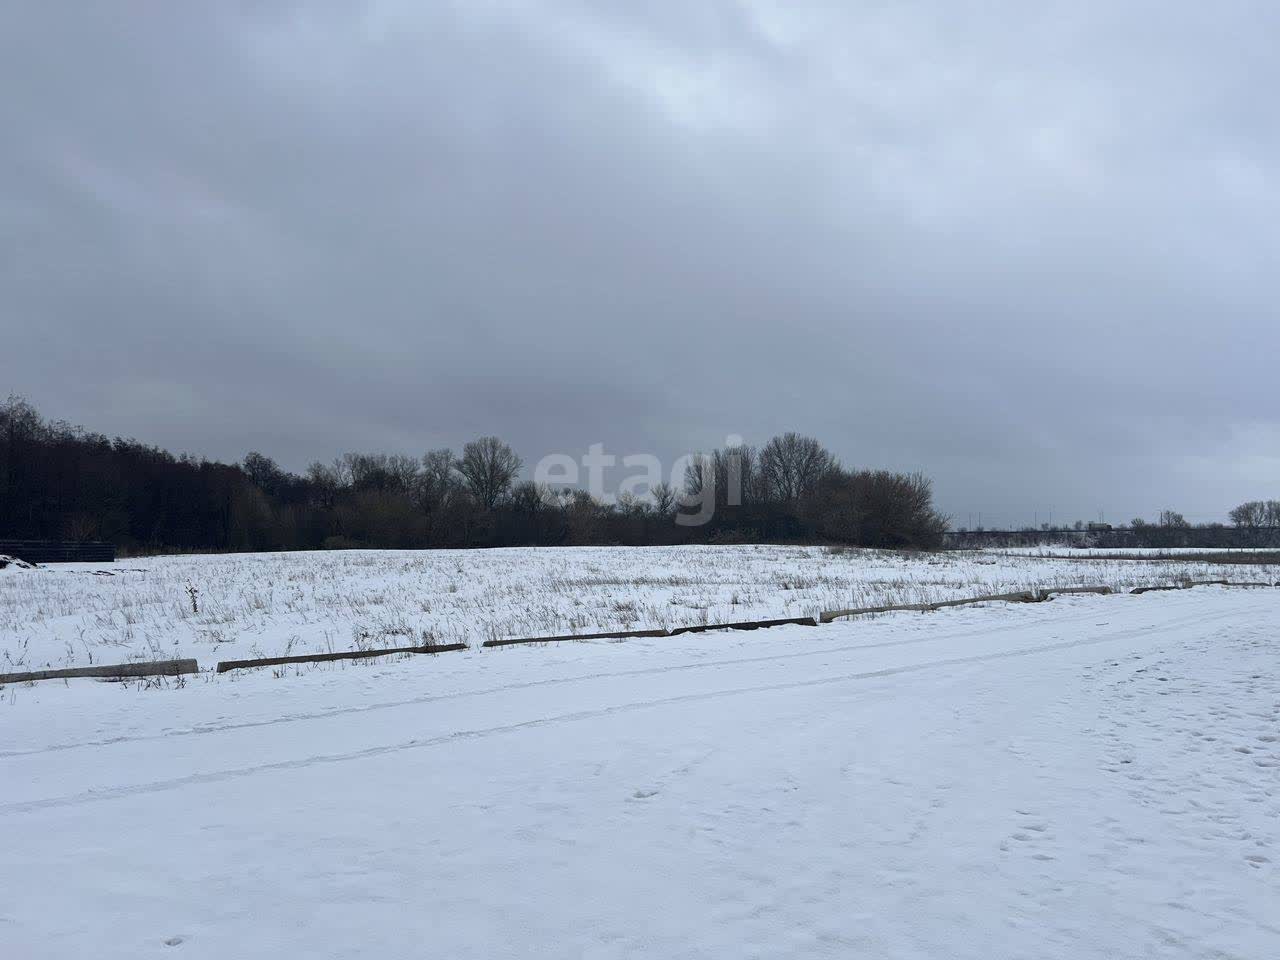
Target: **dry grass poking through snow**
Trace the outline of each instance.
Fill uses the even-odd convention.
[[[493,638],[681,626],[766,617],[815,616],[823,609],[932,601],[1047,586],[1103,584],[1119,589],[1191,579],[1275,580],[1275,568],[1166,560],[1140,563],[1085,557],[1074,563],[1039,558],[966,552],[919,554],[766,545],[627,548],[528,548],[464,551],[366,551],[160,557],[125,561],[107,569],[84,564],[0,572],[0,671],[193,656],[204,665],[222,659],[455,642],[474,644]]]

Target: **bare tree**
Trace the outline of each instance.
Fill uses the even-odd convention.
[[[761,485],[759,478],[759,458],[755,448],[744,444],[716,451],[713,458],[718,500],[726,505],[735,506],[755,502]]]
[[[649,502],[629,491],[624,491],[617,496],[615,508],[618,515],[631,518],[642,517],[647,513],[650,507]]]
[[[1230,519],[1236,528],[1245,532],[1247,541],[1254,545],[1262,545],[1264,541],[1262,530],[1266,528],[1274,528],[1280,526],[1280,501],[1274,500],[1246,502],[1231,510]],[[1274,540],[1274,533],[1269,539]]]
[[[700,453],[692,457],[686,465],[682,494],[678,499],[680,510],[676,516],[676,523],[683,526],[700,526],[706,523],[714,516],[717,496],[715,463],[717,457]]]
[[[367,454],[347,453],[334,466],[349,478],[349,484],[358,491],[372,491],[407,494],[414,491],[419,477],[419,462],[415,457],[399,454]]]
[[[509,446],[496,437],[488,436],[466,444],[458,466],[458,470],[478,503],[486,509],[492,510],[507,493],[522,465],[522,461]]]
[[[702,453],[698,453],[690,458],[685,468],[683,484],[682,499],[690,503],[696,502],[700,498],[705,487],[714,486],[714,461],[712,456]]]
[[[334,468],[315,461],[309,465],[306,475],[310,490],[311,501],[313,505],[326,509],[332,508],[336,500],[338,492],[342,485],[338,471]]]
[[[669,516],[673,511],[676,500],[676,492],[670,484],[664,482],[653,485],[649,490],[652,499],[654,512],[659,516]]]
[[[787,503],[796,502],[811,494],[835,463],[834,458],[816,439],[789,432],[773,438],[762,449],[759,458],[759,469],[767,498]]]
[[[428,451],[422,458],[422,471],[418,480],[417,495],[418,503],[424,511],[431,512],[446,504],[456,488],[458,483],[456,471],[457,461],[452,451],[446,448]]]
[[[761,487],[758,452],[746,444],[714,450],[711,454],[695,454],[686,466],[682,499],[686,506],[701,502],[708,505],[723,506],[736,506],[757,501]]]
[[[887,471],[847,471],[836,467],[828,470],[820,482],[820,489],[805,501],[805,511],[816,530],[827,538],[876,547],[938,547],[950,520],[933,508],[931,482],[920,473],[900,474]]]
[[[243,458],[242,469],[251,481],[265,491],[272,494],[276,493],[284,475],[284,471],[270,458],[257,451],[251,451]]]
[[[579,545],[599,542],[604,527],[606,515],[604,507],[593,498],[586,490],[566,490],[567,496],[563,507],[569,543]]]
[[[1238,506],[1230,512],[1230,519],[1236,527],[1253,530],[1265,524],[1267,510],[1266,505],[1261,501],[1249,501]]]
[[[388,475],[390,488],[399,492],[412,492],[417,486],[420,476],[420,461],[415,457],[403,454],[393,454],[387,456],[384,462],[384,468]]]
[[[514,486],[511,491],[511,506],[519,513],[530,515],[536,515],[547,507],[547,498],[544,489],[532,481],[525,481]]]

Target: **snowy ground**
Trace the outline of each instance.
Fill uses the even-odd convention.
[[[994,555],[1006,555],[1085,558],[1089,557],[1126,556],[1137,558],[1219,555],[1271,554],[1280,552],[1276,547],[1144,547],[1083,547],[1066,544],[1042,544],[1028,547],[999,547],[985,548],[985,552]]]
[[[0,873],[0,956],[19,958],[569,957],[1252,958],[1280,957],[1280,671],[1280,590],[1203,589],[1141,596],[1069,597],[1031,606],[967,608],[758,632],[532,647],[328,666],[281,680],[264,671],[155,689],[80,680],[6,688],[0,706],[0,817],[6,835]]]
[[[1131,562],[1083,558],[1077,562],[968,552],[917,555],[780,546],[666,547],[662,548],[582,548],[396,552],[361,551],[147,558],[103,566],[66,564],[35,570],[0,570],[0,672],[189,657],[208,667],[218,660],[463,641],[474,645],[491,638],[672,627],[758,618],[813,616],[827,609],[928,601],[1049,586],[1105,584],[1118,589],[1187,579],[1278,580],[1280,569],[1237,565],[1224,567],[1174,560]]]

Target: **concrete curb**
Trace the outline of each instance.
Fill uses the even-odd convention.
[[[255,668],[300,663],[325,662],[349,659],[362,659],[403,653],[416,654],[433,654],[463,650],[467,649],[468,644],[456,643],[457,644],[429,645],[358,651],[347,651],[331,653],[223,661],[216,664],[216,673],[223,673],[235,669]]]
[[[1020,591],[1009,593],[916,604],[907,604],[828,611],[821,612],[820,623],[829,623],[838,618],[898,611],[912,611],[929,612],[949,607],[996,601],[1022,603],[1040,602],[1048,597],[1032,591]]]
[[[1092,594],[1101,595],[1110,595],[1115,592],[1110,586],[1081,586],[1079,587],[1051,588],[1038,590],[1039,594],[1045,600],[1051,599],[1055,595]]]
[[[501,639],[484,641],[481,647],[490,648],[507,646],[583,640],[653,637],[665,637],[671,635],[669,631],[662,629],[649,629],[647,630],[621,631],[602,632],[583,634]]]
[[[670,631],[671,636],[692,633],[700,633],[721,630],[752,630],[787,625],[818,626],[817,620],[812,617],[797,617],[750,621],[745,621],[717,624],[698,625],[677,628]]]
[[[0,684],[16,683],[39,680],[83,677],[115,679],[155,676],[174,676],[197,673],[199,669],[196,659],[181,659],[168,661],[127,663],[0,674]]]

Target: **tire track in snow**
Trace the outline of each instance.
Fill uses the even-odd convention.
[[[415,739],[336,754],[321,755],[229,769],[119,787],[110,787],[47,799],[0,804],[0,814],[23,814],[229,781],[263,773],[280,772],[379,757],[400,752],[474,740],[531,729],[604,718],[653,708],[724,699],[747,695],[818,687],[1013,659],[1092,646],[1141,637],[1158,637],[1164,627],[1202,625],[1239,617],[1239,611],[1234,609],[1178,619],[1171,623],[1140,626],[1084,639],[924,662],[818,678],[707,691],[613,705],[489,727],[460,731],[424,739]]]
[[[601,672],[512,683],[476,690],[427,695],[356,706],[293,714],[261,720],[197,726],[192,728],[138,736],[125,736],[51,745],[32,749],[0,750],[0,760],[85,748],[154,741],[186,736],[198,736],[369,713],[409,706],[490,696],[507,692],[617,678],[645,676],[675,672],[806,658],[831,654],[961,640],[1026,630],[1028,622],[1019,622],[898,640],[850,644],[779,654],[710,660],[664,666]],[[1053,622],[1065,626],[1092,619],[1097,611],[1091,608]],[[582,641],[593,644],[611,645],[613,640]],[[507,656],[503,653],[483,655]]]

